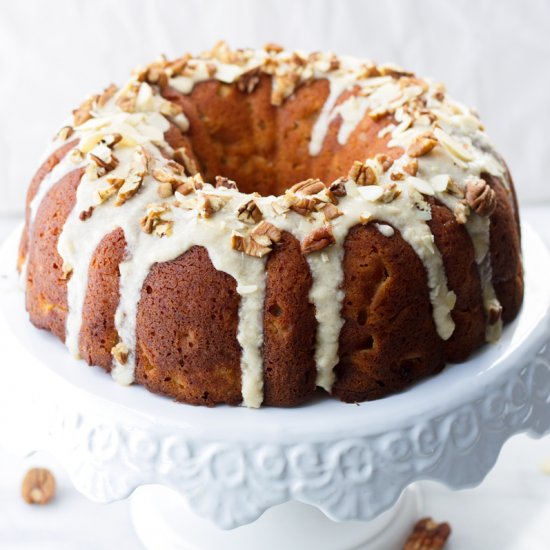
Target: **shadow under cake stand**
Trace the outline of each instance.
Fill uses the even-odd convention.
[[[101,371],[71,358],[55,337],[30,325],[14,269],[19,231],[14,233],[0,250],[0,324],[10,365],[4,364],[0,389],[0,441],[23,456],[42,449],[51,453],[65,466],[75,487],[93,501],[106,503],[131,497],[132,515],[137,533],[148,549],[249,549],[384,550],[400,547],[421,510],[416,481],[431,479],[456,489],[478,485],[492,468],[505,441],[519,431],[539,436],[550,430],[550,260],[545,246],[529,226],[523,228],[526,293],[522,311],[497,344],[487,346],[465,363],[456,365],[400,394],[356,406],[325,398],[294,409],[203,408],[177,404],[138,387],[120,387]]]

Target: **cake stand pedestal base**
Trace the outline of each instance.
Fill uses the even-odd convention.
[[[199,517],[189,510],[184,499],[176,492],[161,486],[148,486],[137,488],[131,500],[132,517],[135,529],[144,546],[149,550],[220,550],[238,550],[257,547],[260,540],[262,550],[302,550],[309,547],[318,550],[385,550],[402,547],[415,522],[420,518],[421,497],[418,485],[410,485],[404,492],[395,506],[369,522],[336,522],[331,520],[315,507],[299,502],[289,502],[269,509],[255,522],[229,531],[220,529],[210,522]]]

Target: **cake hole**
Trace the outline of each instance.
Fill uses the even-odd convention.
[[[360,325],[365,325],[365,324],[367,320],[367,313],[365,309],[361,309],[358,314],[357,317],[357,323]]]
[[[196,162],[205,181],[213,182],[218,174],[235,181],[240,191],[244,193],[256,192],[263,196],[281,195],[294,184],[309,178],[318,178],[328,184],[349,171],[350,158],[364,158],[365,144],[350,140],[346,147],[339,147],[334,150],[325,147],[319,155],[309,155],[308,145],[313,128],[330,90],[328,83],[319,80],[302,84],[285,104],[286,110],[281,120],[276,109],[263,110],[262,95],[271,92],[260,82],[258,95],[251,96],[239,92],[236,84],[210,82],[202,83],[207,91],[206,95],[197,94],[193,101],[201,138],[195,140],[191,135],[189,151]],[[319,89],[321,97],[314,93],[316,100],[313,107],[307,91],[310,86]],[[171,89],[165,93],[167,99],[176,100],[178,93]],[[290,107],[295,101],[301,107],[296,109]]]
[[[146,293],[148,294],[152,294],[153,290],[151,286],[147,285],[146,288]]]
[[[269,306],[268,311],[270,314],[276,317],[278,317],[282,315],[283,311],[281,307],[276,303]]]
[[[413,357],[409,357],[401,360],[399,366],[400,374],[406,378],[410,378],[414,372],[422,366],[424,361],[422,356],[415,356]]]
[[[359,348],[359,349],[364,350],[371,350],[374,346],[374,340],[372,336],[368,335],[365,339],[361,341]]]

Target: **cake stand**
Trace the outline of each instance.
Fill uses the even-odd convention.
[[[289,409],[202,408],[177,404],[137,387],[120,387],[101,371],[74,360],[53,336],[30,326],[14,270],[18,233],[13,234],[0,251],[2,366],[0,390],[0,441],[22,455],[43,449],[55,455],[65,466],[75,487],[90,499],[104,503],[132,497],[132,514],[138,534],[148,549],[289,549],[348,550],[354,548],[383,549],[399,548],[420,512],[417,480],[436,480],[456,490],[479,484],[494,465],[505,440],[522,431],[539,437],[550,429],[550,260],[544,245],[529,227],[523,228],[526,281],[525,303],[517,320],[505,329],[502,339],[464,363],[456,365],[402,393],[378,401],[354,405],[323,398],[305,406]]]

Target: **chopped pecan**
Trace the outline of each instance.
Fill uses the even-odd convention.
[[[272,251],[270,245],[260,244],[255,240],[233,231],[231,241],[232,248],[237,251],[243,252],[248,255],[258,257],[260,258]]]
[[[331,183],[329,189],[335,197],[339,197],[339,198],[343,197],[347,195],[345,184],[347,180],[345,177],[341,177]]]
[[[152,176],[158,181],[164,183],[169,183],[175,185],[180,185],[184,180],[183,169],[180,173],[178,170],[173,170],[169,164],[160,167],[154,168],[152,172]],[[176,166],[180,166],[179,164]]]
[[[457,222],[462,225],[467,223],[468,215],[470,210],[467,204],[461,201],[455,206],[453,211],[455,218]]]
[[[500,304],[496,303],[491,305],[488,310],[488,321],[489,325],[494,325],[500,320],[502,316],[502,312],[503,308]]]
[[[111,350],[112,355],[119,364],[124,365],[127,363],[129,355],[129,350],[127,346],[121,342],[117,343]]]
[[[387,203],[391,202],[401,194],[401,191],[394,182],[388,184],[383,187],[383,192],[380,198],[381,202]]]
[[[410,160],[410,161],[403,165],[403,171],[412,176],[416,176],[418,171],[418,161],[414,158]]]
[[[160,113],[166,116],[171,117],[175,117],[184,111],[180,105],[170,101],[164,101],[160,107]]]
[[[238,189],[236,182],[226,177],[220,176],[216,176],[215,179],[215,187],[218,188],[223,187],[229,189]]]
[[[117,99],[116,103],[119,108],[124,111],[129,113],[133,113],[135,111],[136,107],[138,93],[140,86],[140,82],[133,82],[124,90],[120,94]]]
[[[140,224],[143,231],[148,234],[154,234],[160,237],[171,235],[174,221],[163,218],[163,215],[168,213],[170,209],[167,205],[159,204],[151,204],[147,209],[146,215],[140,220]]]
[[[496,196],[494,191],[486,181],[480,178],[469,178],[466,187],[466,199],[469,206],[480,216],[486,217],[491,215],[494,211],[496,207]]]
[[[174,191],[172,184],[167,182],[160,182],[158,186],[157,187],[157,192],[160,198],[161,198],[165,199],[170,197],[173,195]]]
[[[316,251],[322,250],[328,246],[335,243],[335,240],[331,226],[326,225],[316,229],[306,236],[301,243],[301,252],[306,255]]]
[[[187,180],[182,183],[175,188],[175,192],[185,196],[190,194],[194,192],[196,190],[192,180]]]
[[[97,96],[96,101],[97,105],[100,107],[104,107],[107,102],[113,97],[117,90],[118,89],[116,85],[112,84],[110,84],[103,92],[103,93]]]
[[[278,75],[273,76],[273,86],[271,96],[271,103],[275,106],[281,106],[286,98],[290,96],[294,91],[300,79],[300,74],[296,71]]]
[[[328,203],[322,208],[322,212],[326,220],[329,221],[343,215],[343,212],[339,209],[333,204],[329,203]]]
[[[241,92],[252,93],[260,81],[260,68],[256,67],[248,71],[241,75],[237,81],[237,87]]]
[[[246,223],[252,224],[259,223],[262,219],[263,215],[255,200],[251,199],[240,206],[237,211],[237,215],[238,219]]]
[[[74,126],[79,126],[91,118],[92,118],[92,111],[94,99],[91,97],[85,100],[77,109],[73,111],[73,122]]]
[[[57,134],[56,138],[64,141],[66,140],[74,134],[74,128],[71,126],[65,126],[61,128]]]
[[[282,46],[276,43],[271,43],[271,42],[264,45],[264,50],[270,53],[279,53],[283,51],[284,49]]]
[[[112,133],[110,134],[105,134],[102,139],[101,141],[110,148],[113,149],[121,140],[122,142],[123,137],[121,134],[117,133]]]
[[[194,175],[200,171],[194,159],[190,156],[188,151],[186,147],[178,147],[174,152],[173,158],[175,162],[183,166],[189,175]]]
[[[167,69],[170,76],[176,76],[181,75],[186,68],[191,58],[191,54],[185,54],[179,58],[167,64]]]
[[[375,161],[380,164],[381,167],[383,172],[385,172],[393,165],[394,161],[391,157],[385,154],[377,154],[374,158]]]
[[[390,179],[393,181],[403,181],[405,178],[405,174],[402,172],[394,172],[390,173]]]
[[[197,207],[200,216],[204,218],[210,218],[215,213],[222,209],[225,204],[229,201],[229,198],[224,196],[202,193],[200,193],[198,197]]]
[[[89,155],[90,158],[97,167],[101,169],[97,172],[101,176],[113,170],[118,164],[118,160],[115,156],[111,154],[109,160],[105,160],[99,156],[94,154],[90,152]]]
[[[428,132],[417,136],[409,147],[407,153],[409,156],[414,158],[423,156],[427,154],[432,151],[439,141],[436,138],[431,132]]]
[[[403,550],[440,550],[444,547],[451,533],[451,529],[448,523],[437,524],[430,518],[424,518],[417,522],[411,534],[404,545]]]
[[[127,178],[126,177],[125,182],[119,190],[117,195],[117,199],[114,206],[121,206],[129,199],[135,195],[141,186],[142,182],[143,182],[144,174],[139,172],[131,171]]]
[[[315,198],[301,197],[295,197],[292,201],[290,205],[290,209],[299,214],[303,216],[306,216],[315,211],[316,211],[317,207],[319,201]]]
[[[147,173],[148,167],[151,161],[149,152],[143,147],[140,147],[134,154],[130,171],[123,184],[118,191],[117,199],[114,206],[122,206],[125,202],[136,194],[141,186],[144,178]]]
[[[84,222],[85,221],[89,219],[93,214],[95,208],[94,206],[90,206],[89,208],[79,213],[79,219]]]

